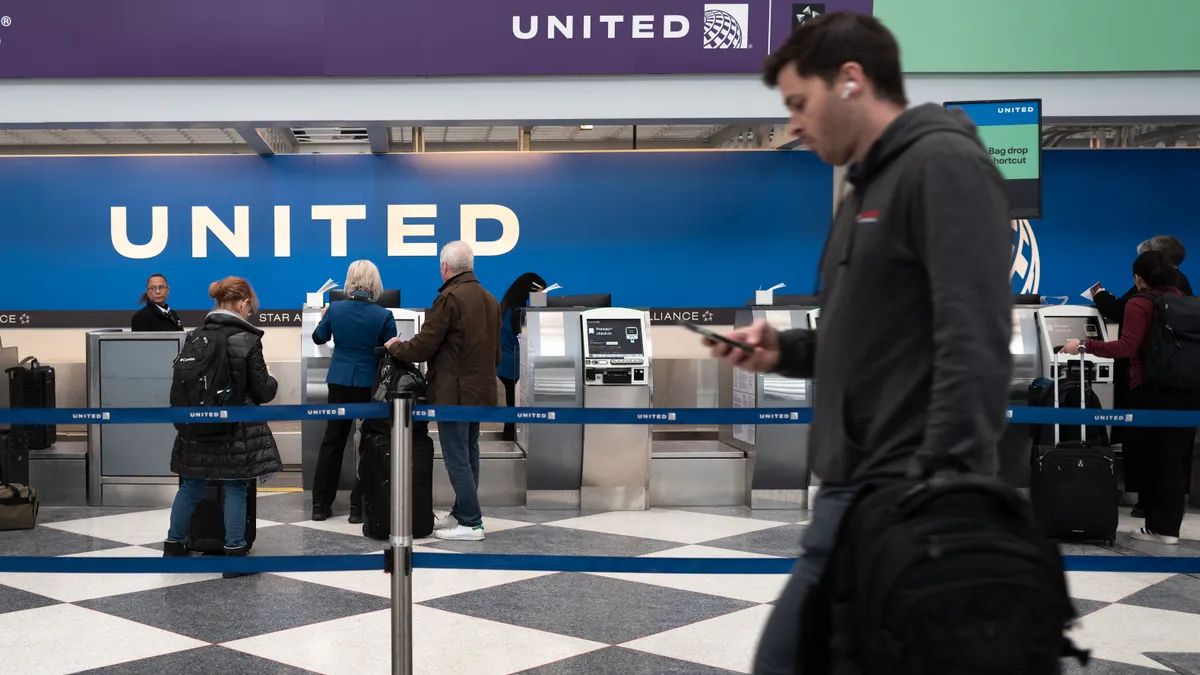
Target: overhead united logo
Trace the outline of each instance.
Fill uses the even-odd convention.
[[[724,4],[705,4],[702,36],[704,49],[749,49],[749,4]]]
[[[1015,294],[1038,294],[1040,283],[1040,259],[1037,243],[1034,232],[1029,220],[1013,220],[1012,225],[1013,230],[1012,259],[1010,276]]]
[[[793,30],[801,26],[807,21],[822,15],[826,13],[826,5],[822,3],[821,4],[809,3],[792,4],[792,18],[791,25]]]

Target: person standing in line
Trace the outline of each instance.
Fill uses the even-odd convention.
[[[898,44],[892,34],[873,16],[832,12],[803,24],[765,63],[765,83],[777,87],[790,114],[789,129],[828,165],[848,165],[849,194],[843,193],[819,263],[821,321],[817,330],[777,331],[761,320],[728,336],[751,347],[746,351],[708,340],[712,353],[739,368],[816,380],[814,414],[809,443],[811,470],[822,479],[797,565],[766,626],[753,664],[754,675],[797,673],[801,609],[810,589],[818,582],[834,546],[839,526],[864,482],[903,480],[914,457],[923,452],[949,453],[974,472],[991,476],[996,470],[996,446],[1004,428],[1011,367],[1012,293],[1010,275],[1011,226],[1003,181],[967,117],[932,104],[907,109]]]
[[[1124,491],[1138,494],[1138,499],[1130,514],[1135,518],[1145,518],[1143,493],[1151,488],[1145,480],[1147,469],[1146,459],[1125,442],[1131,438],[1129,428],[1112,427],[1112,442],[1122,444],[1123,452]],[[1101,287],[1095,294],[1093,300],[1097,309],[1106,320],[1118,324],[1118,335],[1123,334],[1127,302],[1140,292],[1136,284],[1119,298]],[[1168,262],[1178,268],[1186,257],[1186,250],[1179,240],[1171,236],[1159,235],[1142,242],[1136,250],[1139,256],[1147,251],[1159,251]],[[1115,359],[1114,368],[1114,409],[1123,409],[1132,405],[1129,396],[1132,390],[1129,359]],[[1194,295],[1186,275],[1180,270],[1177,289],[1185,296]]]
[[[473,252],[465,242],[455,241],[443,246],[440,268],[443,284],[417,335],[406,343],[394,337],[385,345],[394,358],[413,363],[427,362],[427,398],[430,406],[497,406],[496,371],[501,359],[500,337],[501,321],[500,305],[475,277]],[[476,541],[484,539],[484,529],[478,495],[480,450],[479,446],[480,424],[476,422],[439,422],[438,432],[445,464],[456,499],[452,511],[435,522],[435,537],[442,539]]]
[[[168,533],[164,545],[164,557],[185,557],[189,555],[186,543],[192,515],[203,498],[209,481],[221,481],[223,498],[222,510],[225,533],[224,555],[243,558],[249,551],[246,535],[248,492],[253,480],[280,472],[282,465],[276,442],[267,422],[236,422],[227,433],[205,434],[203,429],[178,432],[172,449],[170,470],[182,479],[172,506]],[[226,405],[262,405],[274,400],[279,386],[267,368],[261,341],[264,331],[251,325],[246,319],[257,310],[257,297],[247,281],[239,277],[228,277],[210,285],[209,294],[217,305],[205,318],[204,329],[224,333],[229,377]],[[246,576],[242,573],[227,572],[222,575],[227,578]]]
[[[153,274],[147,279],[146,288],[139,301],[145,306],[134,314],[131,321],[131,331],[136,332],[176,332],[185,330],[183,324],[176,312],[167,305],[167,300],[169,293],[169,285],[165,276],[161,274]]]
[[[337,337],[327,376],[328,404],[370,403],[376,367],[375,349],[398,335],[394,316],[388,309],[374,304],[384,289],[377,266],[368,260],[357,260],[348,267],[344,288],[347,298],[328,305],[311,337],[315,344],[324,344]],[[331,419],[327,421],[314,474],[312,520],[323,521],[332,516],[332,504],[335,499],[346,445],[355,423],[354,419]],[[361,483],[356,478],[350,497],[349,524],[362,523]]]
[[[540,276],[531,272],[527,272],[516,279],[503,296],[500,306],[502,316],[501,333],[501,343],[502,355],[497,374],[505,389],[505,402],[507,407],[515,407],[515,388],[520,376],[520,358],[518,337],[522,331],[521,312],[528,303],[531,292],[543,290],[546,286],[546,281]],[[515,441],[515,424],[507,422],[504,426],[502,440],[510,442]]]
[[[1082,343],[1088,352],[1103,358],[1127,359],[1129,364],[1128,378],[1130,389],[1127,399],[1130,408],[1149,410],[1200,410],[1200,396],[1194,391],[1176,389],[1153,381],[1146,381],[1145,355],[1154,325],[1154,298],[1161,296],[1183,296],[1178,288],[1179,274],[1172,260],[1161,251],[1150,250],[1139,255],[1132,265],[1137,294],[1126,301],[1123,326],[1118,340],[1103,342],[1091,339]],[[1133,427],[1126,431],[1124,442],[1130,456],[1138,457],[1142,470],[1139,502],[1144,510],[1145,524],[1129,533],[1133,539],[1168,545],[1178,545],[1190,475],[1189,467],[1195,435],[1195,428]],[[1082,341],[1075,339],[1064,344],[1063,353],[1077,354]]]

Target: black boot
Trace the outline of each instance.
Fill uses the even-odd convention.
[[[362,505],[352,505],[350,509],[348,520],[348,524],[359,524],[363,523]]]
[[[311,520],[314,521],[324,521],[328,518],[325,510],[318,507],[314,507],[312,511]]]
[[[245,557],[248,555],[249,545],[237,548],[225,548],[224,551],[225,557]],[[250,572],[225,572],[222,576],[227,579],[237,578],[257,574]]]
[[[163,558],[171,558],[188,557],[189,553],[184,543],[175,542],[171,542],[164,542],[163,551]]]

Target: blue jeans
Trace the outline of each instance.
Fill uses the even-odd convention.
[[[482,524],[482,515],[478,497],[478,489],[480,465],[480,451],[479,446],[480,424],[463,422],[438,422],[438,430],[445,466],[456,497],[451,514],[461,526],[472,527]]]
[[[791,578],[777,601],[760,640],[752,671],[754,675],[791,675],[797,672],[798,640],[801,631],[800,614],[809,590],[818,583],[830,558],[842,520],[854,502],[857,488],[824,486],[818,491],[813,507],[811,523],[801,539],[802,551]]]
[[[223,514],[226,548],[240,548],[246,546],[245,535],[247,513],[246,506],[247,500],[248,482],[241,480],[220,481],[224,498],[223,505]],[[183,479],[172,506],[167,542],[182,543],[186,542],[190,520],[198,504],[202,501],[209,481],[202,479]]]

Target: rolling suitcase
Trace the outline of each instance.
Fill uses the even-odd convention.
[[[391,535],[391,436],[371,433],[363,436],[360,454],[359,477],[362,484],[363,534],[369,538],[385,540]],[[434,521],[432,490],[434,445],[427,431],[427,423],[414,421],[412,461],[412,493],[410,503],[412,518],[413,538],[429,537],[433,533]]]
[[[1101,540],[1111,545],[1115,540],[1118,523],[1118,488],[1113,448],[1108,445],[1095,444],[1089,438],[1086,425],[1080,425],[1080,440],[1063,440],[1060,425],[1053,425],[1054,444],[1035,443],[1032,451],[1031,498],[1040,525],[1048,536],[1061,539]],[[1080,351],[1080,408],[1085,410],[1089,392],[1085,355]],[[1058,389],[1059,378],[1054,378],[1054,408],[1059,409],[1060,399]]]
[[[36,357],[27,357],[21,361],[19,365],[6,369],[9,381],[10,408],[56,408],[55,372],[53,367],[40,365]],[[23,431],[28,435],[29,449],[38,450],[50,447],[56,440],[56,425],[13,425],[13,431]]]
[[[27,435],[22,431],[14,429],[0,436],[0,483],[11,483],[23,485],[29,485],[29,441]]]
[[[205,495],[192,514],[188,530],[187,550],[209,554],[224,555],[225,533],[223,510],[222,481],[212,481],[206,488]],[[245,539],[248,547],[252,547],[256,537],[256,513],[257,481],[250,479],[247,492],[246,527]]]

